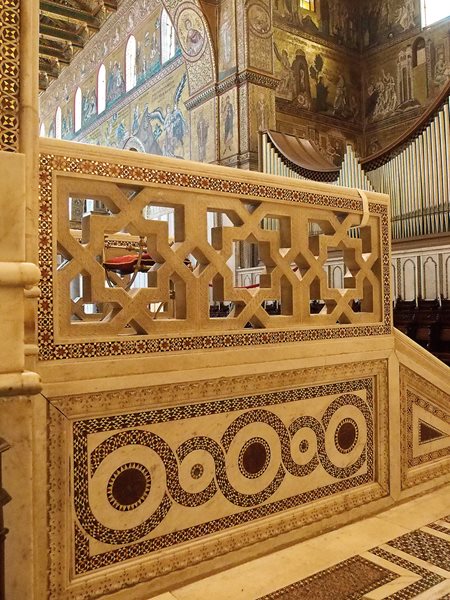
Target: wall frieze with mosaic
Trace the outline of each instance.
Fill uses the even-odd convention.
[[[20,36],[20,0],[0,0],[0,151],[19,152],[19,113],[20,91],[20,67],[19,60],[20,50],[19,46]]]
[[[100,31],[72,60],[70,66],[63,70],[57,81],[53,83],[41,97],[41,104],[44,108],[43,117],[52,114],[61,103],[64,89],[73,90],[91,77],[93,72],[97,69],[107,57],[115,52],[123,45],[123,49],[129,36],[141,23],[144,19],[161,6],[166,8],[176,27],[180,18],[187,10],[198,14],[202,25],[202,33],[205,42],[201,52],[196,56],[194,62],[188,52],[182,51],[188,74],[191,93],[195,93],[200,88],[215,80],[215,67],[212,52],[212,43],[207,20],[202,14],[201,3],[197,0],[190,0],[173,6],[165,0],[127,0],[121,3],[117,11],[107,21]]]
[[[242,83],[246,82],[251,83],[271,89],[275,89],[279,83],[279,79],[274,77],[251,70],[247,70],[242,72],[237,75],[237,79],[238,83]]]
[[[188,99],[185,103],[186,108],[189,110],[195,109],[196,108],[210,99],[215,97],[217,92],[217,88],[216,84],[206,87],[198,93]]]
[[[91,124],[83,128],[79,134],[73,137],[73,141],[83,141],[86,137],[112,118],[116,114],[137,100],[158,84],[165,78],[183,65],[184,61],[182,57],[177,57],[168,64],[160,71],[135,89],[131,93],[127,93],[124,97],[105,110],[101,115],[97,116]]]
[[[222,94],[234,87],[249,83],[251,83],[271,89],[275,89],[279,83],[279,79],[251,70],[246,70],[228,77],[216,85],[216,90],[218,94]]]
[[[264,87],[271,89],[275,89],[279,83],[279,79],[251,70],[246,70],[244,71],[233,75],[212,86],[207,87],[197,94],[188,99],[185,104],[188,110],[195,108],[201,104],[217,95],[225,93],[234,87],[248,83],[252,83]]]
[[[323,383],[336,377],[336,367],[321,369],[322,382],[314,384],[320,374],[313,369],[272,374],[263,383],[254,376],[224,379],[219,401],[210,381],[56,398],[51,403],[59,408],[50,412],[49,437],[51,584],[53,593],[64,592],[65,559],[75,563],[67,598],[78,598],[87,588],[77,586],[77,576],[114,565],[116,574],[104,579],[108,587],[95,589],[98,594],[123,587],[123,575],[116,569],[126,560],[128,586],[232,551],[383,497],[388,493],[387,377],[385,360],[339,366],[341,382]],[[73,467],[73,509],[65,496],[67,487],[67,436],[73,437],[70,462]],[[132,390],[134,412],[119,410]],[[253,390],[251,395],[227,398],[228,391]],[[182,529],[172,530],[172,518],[187,525]],[[189,543],[202,538],[202,544],[189,547]],[[301,387],[285,388],[295,382],[302,382]],[[122,486],[127,481],[135,480],[136,486]],[[164,548],[171,548],[170,554],[159,555]],[[125,519],[125,527],[117,528],[117,522]],[[281,385],[285,391],[269,391]],[[139,565],[128,562],[140,557]],[[133,489],[133,497],[127,495],[126,489]],[[346,378],[357,371],[358,378]],[[308,483],[314,472],[314,485]],[[67,550],[61,552],[61,539]],[[313,504],[320,499],[320,509]]]

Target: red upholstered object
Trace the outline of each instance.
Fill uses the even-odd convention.
[[[122,256],[110,258],[103,263],[104,268],[108,270],[114,271],[122,275],[133,273],[138,262],[139,256],[138,254],[128,254]],[[141,265],[146,270],[151,266],[155,264],[154,261],[148,253],[143,253],[141,259]]]

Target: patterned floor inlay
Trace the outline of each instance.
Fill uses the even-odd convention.
[[[404,559],[381,548],[375,548],[369,552],[384,559],[394,564],[407,569],[417,575],[421,576],[420,580],[413,583],[393,594],[385,597],[391,600],[407,600],[412,599],[442,582],[445,578],[414,563]]]
[[[392,570],[387,566],[381,566],[361,556],[355,556],[302,580],[260,598],[257,600],[354,600],[364,598],[366,594],[379,590],[376,597],[392,600],[409,600],[425,593],[432,599],[450,599],[450,594],[446,593],[450,587],[450,530],[437,523],[431,523],[426,527],[449,535],[448,540],[423,530],[416,530],[389,541],[384,546],[371,549],[370,554],[392,564]],[[421,578],[411,583],[406,583],[401,587],[402,581],[395,567],[408,570],[412,575]],[[397,592],[392,589],[383,593],[382,585],[398,580]],[[443,590],[444,595],[439,594],[436,587],[447,580],[449,587]],[[434,571],[441,569],[449,573],[446,577]],[[409,560],[397,554],[396,550],[408,555]],[[450,522],[450,517],[445,517],[439,521]],[[394,550],[388,551],[389,546]]]
[[[450,541],[448,541],[420,530],[417,530],[401,536],[389,542],[389,545],[417,558],[426,561],[443,569],[450,570]]]
[[[357,600],[367,593],[395,579],[397,575],[357,555],[332,567],[261,598],[258,600]]]
[[[450,524],[447,526],[442,525],[439,523],[432,523],[428,525],[427,526],[427,527],[446,534],[450,536]]]

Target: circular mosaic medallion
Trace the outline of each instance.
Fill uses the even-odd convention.
[[[248,478],[256,478],[262,475],[267,468],[270,460],[270,448],[268,444],[264,439],[258,437],[256,438],[252,438],[245,443],[239,454],[239,469],[244,476]]]
[[[193,465],[190,472],[193,479],[198,479],[202,476],[204,471],[204,467],[201,464],[197,463],[198,464]]]
[[[202,18],[194,7],[190,7],[180,11],[176,19],[178,38],[185,56],[189,59],[197,59],[202,52],[207,42],[207,38],[204,24]]]
[[[271,35],[271,21],[270,16],[268,12],[265,7],[256,3],[252,4],[248,10],[248,19],[251,31],[258,36],[263,37],[267,37]]]
[[[352,451],[355,446],[357,442],[358,438],[358,428],[357,424],[353,419],[349,418],[344,418],[338,425],[335,432],[335,445],[339,452],[344,453],[348,453]]]
[[[122,511],[128,511],[133,510],[142,504],[149,495],[151,486],[151,476],[149,471],[142,464],[136,463],[129,463],[121,466],[113,473],[108,482],[107,489],[107,496],[110,503],[115,509]]]
[[[305,453],[308,451],[309,447],[309,442],[305,439],[303,439],[299,444],[299,449],[301,453]]]

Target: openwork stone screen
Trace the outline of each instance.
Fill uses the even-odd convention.
[[[86,152],[86,158],[75,157],[73,145],[46,141],[41,154],[40,187],[40,265],[43,277],[39,316],[40,352],[43,359],[120,354],[271,343],[390,333],[388,212],[385,198],[374,195],[362,226],[363,202],[356,194],[329,192],[303,191],[301,182],[282,188],[272,176],[264,184],[260,175],[202,166],[204,175],[194,173],[191,163],[142,157],[131,153],[101,150],[105,160],[95,160],[94,150],[76,145],[76,152]],[[236,258],[250,244],[259,260],[259,284],[248,288],[239,287],[235,271]],[[342,288],[330,288],[325,269],[328,259],[340,255],[346,271]]]

